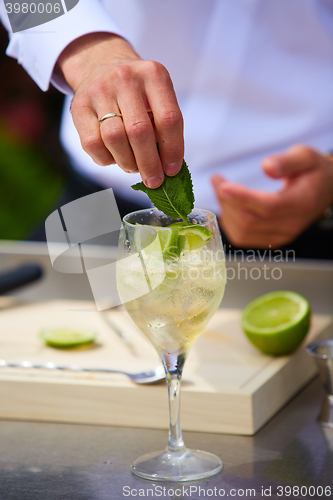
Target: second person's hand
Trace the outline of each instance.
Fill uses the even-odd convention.
[[[104,166],[116,163],[126,172],[134,173],[139,171],[144,183],[151,188],[156,188],[164,181],[164,174],[172,176],[178,173],[181,167],[184,154],[183,121],[169,74],[163,65],[154,61],[142,60],[127,41],[120,37],[109,33],[92,33],[75,40],[63,51],[58,60],[56,71],[63,76],[74,92],[71,109],[74,123],[78,131],[83,149],[88,153],[97,164]],[[100,122],[100,118],[110,113],[120,113],[122,117],[115,116]],[[155,143],[159,142],[159,155]]]
[[[291,242],[324,213],[325,209],[333,202],[333,159],[313,149],[303,145],[297,145],[288,149],[285,153],[264,158],[262,165],[266,174],[273,178],[283,180],[283,186],[281,190],[273,193],[250,189],[240,184],[232,183],[217,175],[212,178],[213,185],[221,207],[220,222],[222,228],[231,242],[238,247],[257,248],[277,248]]]

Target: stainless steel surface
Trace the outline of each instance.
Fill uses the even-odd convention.
[[[333,428],[333,339],[326,339],[310,344],[306,349],[309,355],[311,355],[315,361],[319,371],[320,376],[326,392],[319,417],[319,421],[322,425]]]
[[[144,384],[150,384],[162,381],[165,377],[165,373],[162,366],[158,366],[154,369],[137,373],[130,373],[125,371],[112,369],[87,367],[83,367],[76,365],[71,365],[63,366],[50,362],[39,364],[33,363],[27,359],[20,362],[10,362],[0,358],[0,367],[32,369],[58,370],[63,371],[86,372],[113,373],[122,374],[130,378],[133,382],[141,385]]]
[[[323,389],[317,378],[308,386],[253,437],[184,432],[185,444],[190,448],[207,450],[220,456],[224,464],[223,472],[205,481],[199,481],[184,485],[185,490],[174,492],[168,490],[182,488],[180,484],[164,483],[158,484],[135,477],[130,471],[130,463],[142,453],[163,449],[167,438],[167,432],[160,430],[12,421],[0,421],[0,500],[108,500],[139,497],[139,490],[142,498],[183,499],[221,498],[224,489],[224,498],[264,498],[263,489],[272,499],[285,498],[331,498],[332,495],[313,495],[313,488],[333,488],[333,434],[331,429],[325,429],[316,421],[323,395]],[[302,495],[281,495],[281,488],[303,486]],[[157,485],[165,491],[156,490]],[[255,495],[249,491],[255,490]]]
[[[333,396],[327,394],[324,396],[324,400],[322,406],[321,411],[319,415],[318,420],[324,427],[327,427],[333,429]]]
[[[251,498],[262,499],[268,496],[272,499],[289,498],[330,498],[333,493],[333,429],[322,427],[317,420],[325,393],[321,381],[317,378],[291,401],[264,427],[253,437],[184,432],[187,447],[207,450],[220,456],[224,464],[222,473],[208,480],[184,485],[156,484],[132,476],[129,465],[139,455],[164,448],[167,436],[165,431],[159,430],[0,420],[0,500],[109,500],[127,498],[198,499],[207,498]],[[313,312],[333,314],[333,262],[268,263],[266,278],[255,280],[256,273],[248,274],[256,267],[263,269],[265,263],[227,262],[228,268],[235,270],[236,277],[229,280],[222,307],[241,307],[261,293],[275,289],[291,289],[302,293],[309,299]],[[33,255],[45,268],[46,280],[14,294],[22,299],[33,300],[56,298],[93,299],[85,275],[62,275],[53,271],[50,265],[45,246],[36,244],[0,245],[0,269],[26,261],[27,255]],[[282,275],[279,280],[273,279],[271,272],[276,267],[281,267]],[[98,257],[95,262],[103,262]]]

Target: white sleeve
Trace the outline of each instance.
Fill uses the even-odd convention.
[[[10,42],[7,48],[6,54],[17,59],[18,61],[37,84],[44,91],[48,89],[50,82],[63,93],[72,95],[72,91],[65,81],[53,75],[54,66],[63,49],[75,39],[83,35],[94,32],[109,32],[124,36],[122,31],[112,18],[110,14],[100,0],[80,0],[78,4],[67,13],[43,25],[16,33],[12,33],[4,4],[0,0],[0,14],[2,22],[9,32]]]

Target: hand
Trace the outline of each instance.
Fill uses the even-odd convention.
[[[71,43],[60,56],[55,70],[64,77],[73,90],[72,113],[74,123],[80,136],[82,147],[97,164],[105,166],[116,163],[125,171],[133,173],[139,171],[145,184],[149,187],[156,188],[163,182],[164,174],[174,176],[181,168],[184,153],[183,134],[183,121],[170,77],[163,65],[153,61],[144,61],[136,53],[127,41],[120,37],[109,33],[93,33],[82,37]],[[106,120],[99,124],[98,119],[108,113],[120,112],[124,118],[114,117]],[[152,112],[153,120],[149,118],[148,110]],[[159,155],[155,143],[159,142]]]
[[[216,175],[211,179],[221,208],[220,223],[227,236],[233,244],[240,247],[257,248],[277,248],[291,242],[324,213],[325,209],[333,202],[333,159],[321,154],[315,150],[302,145],[290,147],[284,154],[277,154],[265,158],[262,163],[263,170],[266,174],[275,179],[283,179],[283,187],[280,191],[272,193],[249,189],[242,185],[226,181],[223,177]]]

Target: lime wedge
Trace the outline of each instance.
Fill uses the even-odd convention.
[[[209,229],[203,226],[192,224],[187,224],[184,222],[176,222],[163,229],[156,227],[155,228],[142,226],[134,231],[134,243],[137,251],[141,252],[145,259],[154,254],[157,256],[161,255],[166,260],[179,257],[183,250],[194,250],[200,248],[208,242],[213,234]]]
[[[177,229],[168,229],[170,230],[159,231],[158,236],[160,240],[162,250],[163,258],[167,259],[180,257],[179,256],[182,250],[179,239],[179,233]]]
[[[48,345],[55,347],[71,347],[92,342],[94,341],[97,336],[95,332],[90,330],[63,328],[49,328],[41,331],[39,335],[42,340]]]
[[[183,239],[182,246],[182,250],[189,250],[189,251],[198,249],[205,245],[210,239],[213,234],[214,233],[204,226],[201,226],[192,224],[191,226],[187,226],[179,230],[179,236]]]
[[[152,242],[141,250],[144,259],[155,253],[156,256],[162,256],[163,259],[175,258],[179,256],[181,251],[179,244],[178,230],[170,228],[171,229],[156,230],[156,236]]]
[[[147,226],[138,225],[134,232],[134,245],[137,251],[139,252],[147,247],[151,244],[153,243],[157,236],[157,232],[155,228]]]
[[[306,298],[296,292],[288,291],[276,291],[261,296],[256,299],[246,306],[242,314],[241,322],[243,330],[252,344],[265,354],[276,355],[286,355],[291,353],[299,346],[306,336],[310,326],[311,311],[309,303]]]

